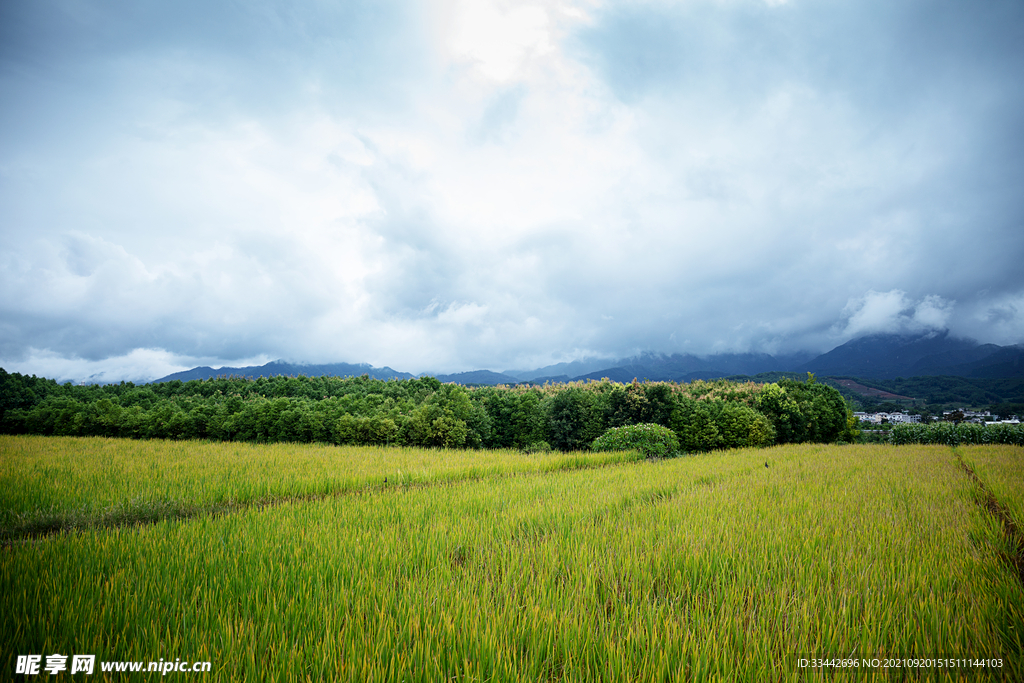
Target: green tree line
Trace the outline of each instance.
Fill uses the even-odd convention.
[[[379,380],[368,377],[278,377],[254,379],[224,378],[143,385],[126,384],[77,386],[0,370],[0,429],[2,433],[269,442],[313,442],[360,445],[402,445],[450,448],[586,449],[609,429],[638,424],[655,424],[672,429],[685,452],[812,441],[823,442],[852,439],[851,413],[838,391],[809,377],[805,383],[787,379],[767,384],[722,381],[685,383],[653,382],[622,384],[606,380],[529,387],[523,386],[469,388],[428,377],[403,380]]]
[[[887,441],[895,445],[916,444],[939,444],[953,446],[972,444],[1004,444],[1024,446],[1024,425],[1016,424],[1005,424],[987,425],[967,423],[956,424],[949,422],[941,422],[927,425],[923,424],[905,423],[894,425],[887,435]]]

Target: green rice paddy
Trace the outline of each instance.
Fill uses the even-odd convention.
[[[1024,676],[1024,593],[1005,526],[978,502],[978,484],[961,468],[959,455],[1009,510],[1020,510],[1024,449],[1013,446],[795,446],[729,451],[659,461],[606,460],[607,454],[525,455],[514,452],[435,451],[0,437],[0,478],[7,545],[0,552],[1,678],[13,677],[18,654],[88,653],[100,660],[209,660],[213,670],[204,674],[168,674],[179,679],[317,681],[568,681],[1021,680]],[[1001,667],[826,670],[800,667],[800,659],[841,658],[996,659]],[[193,515],[117,520],[108,513],[149,500],[178,501],[193,507]],[[74,531],[26,532],[33,516],[74,520]],[[132,680],[132,673],[97,673],[82,680]],[[214,506],[225,501],[249,501],[227,509]]]

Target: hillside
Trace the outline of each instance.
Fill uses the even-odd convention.
[[[324,376],[342,377],[368,375],[375,379],[410,379],[415,376],[409,373],[395,371],[389,367],[375,368],[368,364],[335,363],[331,364],[294,364],[279,360],[270,362],[262,366],[232,367],[223,367],[216,369],[208,367],[199,367],[169,375],[153,381],[152,383],[159,383],[177,380],[182,381],[214,379],[224,377],[233,377],[255,379],[260,377],[293,376],[305,376],[309,377]]]
[[[910,336],[902,335],[869,335],[849,341],[797,368],[823,375],[886,379],[901,377],[942,375],[985,378],[1024,377],[1024,348],[1017,346],[1002,347],[992,344],[980,344],[974,340],[954,338],[945,333],[933,335]]]
[[[795,372],[799,377],[810,371],[821,377],[844,377],[859,380],[889,380],[908,377],[946,376],[990,380],[1024,378],[1024,347],[981,344],[973,340],[956,338],[943,333],[914,336],[898,335],[869,335],[852,340],[816,357],[804,352],[782,355],[729,353],[708,355],[644,353],[616,360],[586,359],[528,370],[510,370],[503,372],[484,370],[435,375],[441,382],[471,385],[559,382],[606,378],[619,382],[637,380],[688,382],[726,377]],[[249,378],[279,376],[359,376],[365,374],[376,379],[402,379],[416,376],[389,367],[377,368],[365,363],[295,364],[279,360],[257,367],[201,367],[160,378],[156,382],[235,376]]]

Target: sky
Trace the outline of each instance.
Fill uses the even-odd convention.
[[[1012,1],[772,0],[601,1],[397,0],[285,3],[254,0],[2,0],[0,15],[0,368],[63,380],[142,381],[191,367],[258,364],[271,360],[366,363],[414,373],[525,369],[588,357],[620,358],[641,352],[684,353],[825,351],[866,333],[939,331],[1002,345],[1024,342],[1024,5]]]

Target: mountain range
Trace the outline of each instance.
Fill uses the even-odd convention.
[[[358,376],[366,374],[377,379],[411,379],[417,377],[411,373],[398,372],[388,367],[375,368],[368,364],[335,363],[331,364],[294,364],[278,359],[261,366],[231,367],[223,367],[216,369],[204,366],[172,374],[153,381],[157,383],[177,380],[181,381],[202,380],[223,377],[238,377],[254,379],[261,377],[286,376]]]
[[[823,354],[800,353],[776,356],[752,353],[711,355],[702,357],[689,354],[642,353],[634,357],[616,360],[590,358],[533,369],[498,372],[486,370],[434,375],[442,382],[485,385],[556,382],[607,378],[620,382],[643,380],[688,382],[693,380],[774,372],[811,372],[825,376],[841,376],[877,379],[942,375],[972,378],[1024,378],[1024,345],[1002,346],[953,337],[944,332],[921,335],[868,335],[849,341]],[[376,368],[366,363],[296,364],[278,360],[261,366],[212,368],[200,367],[166,376],[154,382],[201,379],[229,376],[252,378],[283,375],[330,376],[357,376],[365,374],[378,379],[409,379],[417,376],[388,367]]]
[[[796,370],[813,372],[825,375],[846,375],[877,379],[890,379],[899,377],[947,375],[974,378],[1011,378],[1024,377],[1024,345],[1002,347],[994,344],[980,344],[973,340],[950,337],[947,333],[920,336],[874,335],[852,340],[810,361]]]

